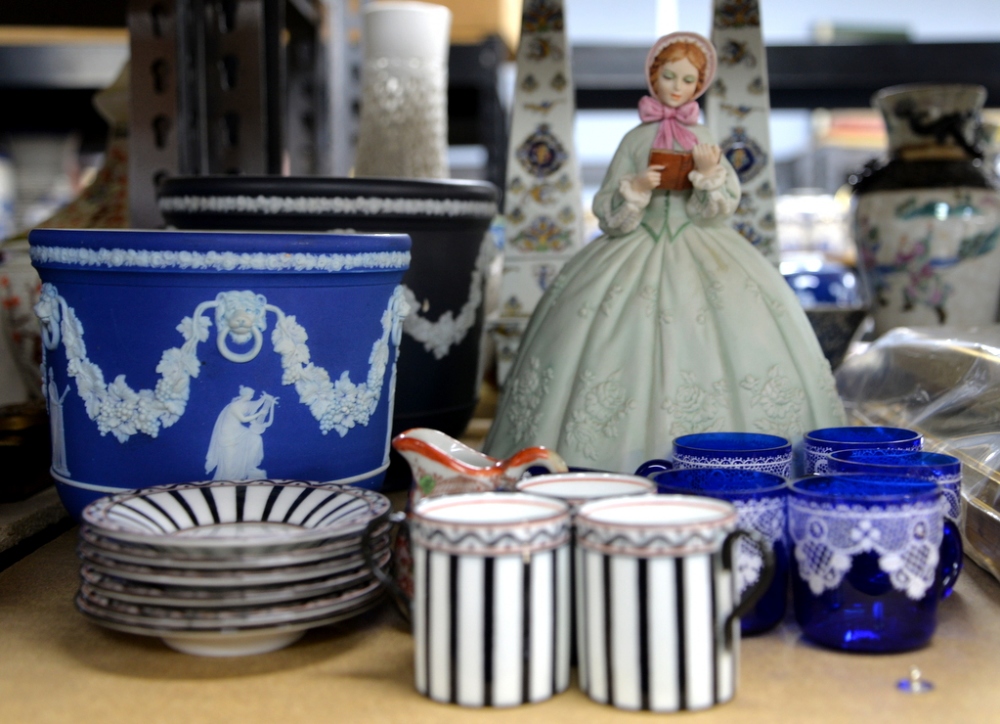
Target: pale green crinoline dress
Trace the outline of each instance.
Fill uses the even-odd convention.
[[[484,450],[494,457],[506,457],[525,446],[544,445],[556,450],[572,466],[631,472],[643,461],[668,454],[675,436],[702,431],[746,431],[776,434],[797,440],[810,429],[844,424],[844,414],[829,366],[796,297],[777,270],[728,224],[741,196],[738,177],[726,161],[710,175],[694,174],[695,190],[636,195],[623,180],[645,170],[657,123],[644,123],[623,138],[593,205],[604,234],[581,250],[562,270],[536,308],[505,386]],[[691,127],[702,142],[711,142],[705,128]]]

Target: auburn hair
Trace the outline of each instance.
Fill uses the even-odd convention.
[[[662,67],[667,63],[683,59],[689,60],[698,72],[698,81],[695,94],[700,94],[704,87],[705,77],[708,61],[704,51],[694,42],[680,40],[668,45],[659,52],[649,68],[648,77],[651,86],[655,87],[656,80]]]

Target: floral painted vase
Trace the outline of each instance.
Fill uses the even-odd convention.
[[[0,404],[18,403],[30,399],[40,399],[42,385],[39,367],[41,356],[41,339],[39,327],[32,308],[39,298],[41,283],[30,263],[27,240],[12,240],[0,246],[0,360]]]
[[[994,323],[1000,299],[1000,199],[994,179],[983,163],[978,141],[982,132],[980,113],[986,98],[985,88],[973,85],[910,85],[882,89],[872,100],[884,115],[890,140],[890,161],[881,165],[871,164],[854,179],[856,239],[864,266],[869,273],[874,297],[873,312],[878,335],[898,326],[975,325]]]
[[[0,246],[0,342],[0,404],[43,398],[44,385],[40,371],[42,351],[40,326],[32,308],[39,299],[41,291],[41,281],[30,260],[26,228]],[[72,201],[38,224],[36,228],[65,229],[123,229],[129,225],[128,204],[128,73],[126,65],[112,86],[94,95],[94,105],[110,127],[103,165],[92,182]]]

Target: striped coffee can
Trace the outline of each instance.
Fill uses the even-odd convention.
[[[560,499],[570,504],[574,511],[587,502],[603,498],[656,493],[656,485],[652,480],[638,476],[615,473],[589,472],[570,472],[568,473],[545,474],[522,479],[516,485],[516,489],[522,492]],[[577,611],[579,607],[575,600],[576,593],[575,568],[571,572],[571,664],[576,665],[578,661],[576,626]]]
[[[734,613],[736,593],[731,544],[738,520],[735,508],[725,501],[686,495],[652,495],[600,500],[584,505],[576,512],[576,565],[577,638],[580,687],[594,700],[624,709],[663,712],[704,709],[729,700],[735,695],[738,672],[739,622]]]
[[[570,663],[570,507],[562,501],[518,493],[482,493],[423,499],[414,509],[410,523],[415,592],[411,606],[415,644],[415,683],[417,690],[436,701],[475,707],[503,707],[545,700],[568,688]]]

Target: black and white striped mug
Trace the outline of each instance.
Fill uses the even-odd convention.
[[[415,683],[417,690],[434,700],[475,707],[506,706],[542,701],[568,688],[570,664],[570,506],[562,501],[519,493],[475,493],[423,499],[414,508],[409,518],[414,588],[410,607],[415,646]],[[373,566],[377,576],[399,596],[395,582]]]
[[[576,512],[576,595],[579,606],[577,625],[580,687],[594,700],[621,708],[662,712],[703,709],[730,700],[735,694],[738,675],[739,617],[750,609],[769,584],[774,572],[774,559],[769,546],[758,534],[737,529],[737,512],[729,502],[689,495],[651,495],[599,500],[584,505]],[[733,570],[734,546],[740,535],[752,539],[765,559],[760,578],[739,603]]]

